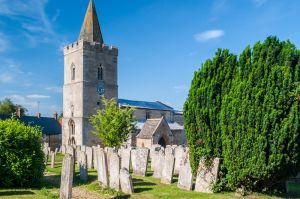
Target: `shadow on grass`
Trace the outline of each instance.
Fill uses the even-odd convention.
[[[4,192],[0,192],[0,196],[10,196],[25,195],[33,195],[36,193],[29,191],[2,191]]]
[[[111,199],[126,199],[130,198],[130,195],[124,195],[122,196],[116,196]]]
[[[147,182],[142,179],[138,179],[134,178],[132,179],[133,183],[134,191],[135,193],[139,193],[151,190],[154,188],[151,188],[157,184],[151,182]]]

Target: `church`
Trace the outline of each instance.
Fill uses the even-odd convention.
[[[98,139],[92,132],[93,128],[89,122],[89,117],[95,114],[97,109],[101,108],[100,100],[102,95],[108,99],[117,99],[119,108],[131,107],[135,109],[134,116],[137,121],[136,129],[129,138],[126,144],[131,146],[150,147],[155,144],[159,144],[163,146],[185,144],[186,140],[183,122],[183,116],[182,112],[174,110],[173,108],[159,101],[153,102],[118,99],[118,47],[105,45],[99,23],[94,1],[90,0],[86,14],[83,22],[78,40],[71,44],[64,47],[64,75],[63,98],[62,142],[64,144],[85,145],[89,146],[96,145],[101,143]]]

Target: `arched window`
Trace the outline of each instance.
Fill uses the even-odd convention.
[[[75,80],[75,76],[76,74],[75,71],[76,73],[75,67],[74,63],[73,65],[72,63],[71,70],[71,79],[74,80]]]
[[[97,76],[98,81],[99,80],[103,80],[103,68],[101,64],[100,63],[100,67],[98,67]]]
[[[69,123],[69,128],[70,136],[76,135],[75,134],[75,122],[72,120],[70,120]]]

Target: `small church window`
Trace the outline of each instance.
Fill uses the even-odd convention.
[[[97,76],[98,80],[103,80],[103,68],[101,64],[100,67],[98,69]]]
[[[73,63],[72,66],[72,70],[71,68],[72,72],[71,70],[71,76],[72,80],[75,80],[75,71],[76,73],[75,69],[75,65]]]

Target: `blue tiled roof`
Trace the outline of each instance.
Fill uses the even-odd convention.
[[[118,99],[118,102],[120,106],[139,108],[147,109],[162,110],[170,111],[174,111],[174,109],[172,107],[168,106],[165,104],[158,101],[154,102],[141,101],[137,101],[124,99]]]
[[[43,134],[50,135],[57,135],[62,133],[62,128],[58,121],[53,118],[42,117],[40,118],[32,116],[23,116],[19,118],[18,119],[28,125],[33,126],[37,126],[41,127]],[[0,115],[0,120],[3,120],[11,118],[11,116],[9,115]]]

